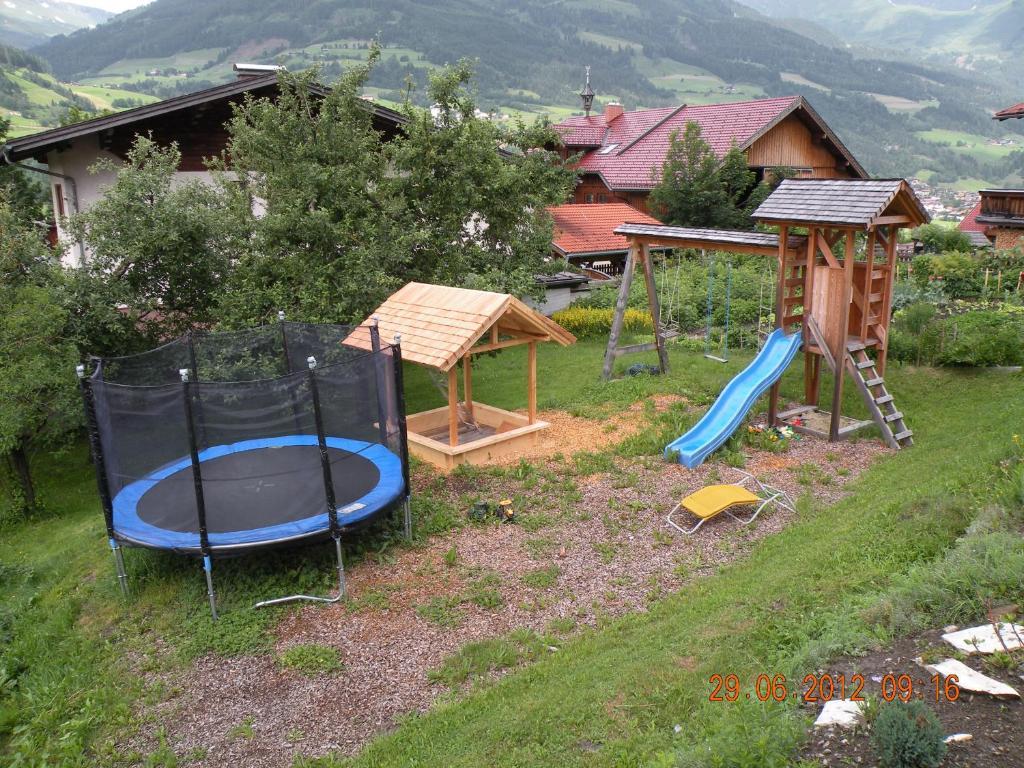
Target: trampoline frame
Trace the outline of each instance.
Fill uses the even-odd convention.
[[[178,370],[183,390],[184,416],[189,446],[188,463],[175,465],[178,472],[190,465],[193,478],[199,538],[198,552],[202,562],[210,608],[214,621],[218,618],[216,594],[213,581],[212,562],[215,555],[287,543],[327,534],[334,542],[338,580],[337,595],[330,597],[296,594],[258,602],[255,607],[272,606],[299,600],[333,604],[344,599],[346,592],[344,564],[341,540],[345,528],[339,520],[328,450],[330,438],[325,433],[316,372],[317,360],[312,356],[307,358],[308,381],[323,479],[328,526],[324,531],[316,530],[289,537],[223,545],[210,545],[202,478],[202,463],[196,435],[190,368]],[[76,368],[85,414],[90,449],[110,547],[114,558],[118,584],[125,599],[130,595],[121,545],[150,546],[118,533],[114,518],[114,502],[110,489],[91,381],[86,375],[85,366],[80,364]],[[402,487],[397,497],[368,514],[367,518],[381,514],[400,503],[403,511],[403,533],[408,540],[412,539],[411,494],[406,416],[402,370],[401,335],[396,335],[391,346],[394,370],[394,389],[397,401]],[[378,422],[382,447],[386,448],[388,436],[383,391],[378,387]],[[382,350],[377,317],[370,322],[371,355],[380,355]],[[191,332],[187,335],[192,371],[197,370]],[[278,316],[286,360],[287,348],[283,311]],[[160,549],[175,548],[153,546]]]

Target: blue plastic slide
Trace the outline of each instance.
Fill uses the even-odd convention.
[[[666,454],[677,452],[679,462],[691,469],[696,468],[740,426],[746,414],[756,401],[782,374],[793,360],[802,343],[801,333],[788,335],[781,329],[777,329],[769,336],[760,352],[748,366],[729,382],[712,406],[696,425],[685,434],[668,445],[665,450]]]

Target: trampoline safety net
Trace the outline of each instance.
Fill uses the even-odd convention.
[[[408,496],[408,460],[404,440],[404,411],[397,347],[384,343],[373,353],[344,346],[351,327],[282,322],[260,328],[220,333],[194,333],[135,356],[98,359],[85,388],[110,537],[135,545],[202,553],[272,544],[325,534],[373,517]],[[313,370],[306,362],[315,357]]]

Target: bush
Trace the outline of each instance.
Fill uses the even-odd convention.
[[[916,283],[917,274],[915,265],[914,280],[902,280],[894,284],[891,308],[893,312],[897,312],[915,303],[924,302],[931,304],[937,307],[941,307],[947,305],[947,300],[941,289],[941,285],[928,282],[928,275],[926,271],[923,284]]]
[[[945,757],[944,731],[934,712],[923,702],[915,700],[904,704],[895,702],[882,705],[872,728],[872,742],[882,768],[937,768]]]
[[[896,315],[889,344],[889,354],[892,359],[913,363],[946,366],[1008,366],[1024,364],[1024,315],[1013,307],[1006,307],[1001,310],[976,310],[942,318],[938,317],[932,307],[920,303],[911,305]]]
[[[933,223],[928,223],[913,230],[912,237],[917,240],[921,241],[926,251],[932,252],[955,251],[953,250],[968,251],[971,247],[970,240],[965,233],[954,227]]]
[[[579,338],[607,336],[610,332],[614,316],[614,309],[579,307],[573,306],[555,313],[551,318]],[[653,324],[649,313],[641,310],[629,308],[625,314],[624,331],[632,334],[653,333]]]
[[[943,253],[931,259],[931,272],[935,279],[941,281],[943,291],[947,297],[952,299],[976,297],[982,293],[984,282],[983,270],[978,263],[967,254],[955,251]]]
[[[977,311],[945,319],[942,324],[942,342],[935,360],[937,365],[965,366],[1021,365],[1024,361],[1024,323],[1011,315],[988,311]]]

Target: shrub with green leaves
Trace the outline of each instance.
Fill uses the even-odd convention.
[[[928,223],[914,229],[912,233],[913,238],[922,242],[926,251],[933,252],[941,252],[954,250],[969,251],[971,246],[968,236],[957,228],[936,223]]]
[[[910,363],[946,366],[1010,366],[1024,364],[1024,316],[1014,311],[1012,306],[1002,310],[976,310],[946,317],[938,317],[934,310],[923,303],[911,305],[897,314],[894,322],[889,351],[890,358]]]
[[[872,742],[882,768],[938,768],[945,755],[944,730],[934,712],[922,701],[915,700],[907,703],[893,702],[882,705],[872,728]]]

